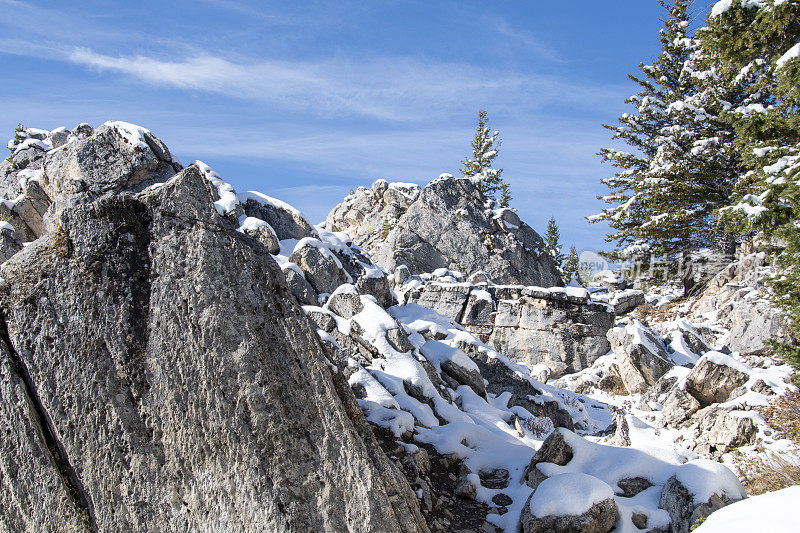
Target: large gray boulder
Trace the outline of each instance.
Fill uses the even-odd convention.
[[[140,190],[154,183],[165,181],[181,168],[173,159],[167,147],[149,131],[138,126],[122,122],[106,122],[100,126],[89,136],[84,139],[77,138],[58,149],[49,152],[43,157],[41,185],[51,200],[60,194],[86,191],[100,193],[125,189]]]
[[[417,185],[387,183],[384,179],[377,182],[370,189],[360,188],[332,210],[325,223],[326,230],[347,232],[356,243],[371,251],[376,263],[388,269],[407,264],[412,273],[423,273],[445,268],[470,274],[482,270],[496,283],[513,283],[548,287],[562,284],[552,257],[545,252],[542,238],[510,210],[490,210],[490,202],[480,190],[474,180],[444,175],[421,189]]]
[[[260,193],[251,192],[243,194],[244,201],[244,210],[247,216],[258,218],[268,223],[274,230],[279,240],[290,239],[295,239],[299,240],[305,237],[318,237],[317,231],[304,215],[294,208],[284,202]]]
[[[710,352],[700,359],[686,378],[686,391],[694,397],[703,406],[707,406],[713,403],[725,402],[733,390],[747,382],[749,378],[745,365],[739,362],[732,357],[718,352]]]
[[[617,513],[617,508],[612,488],[601,480],[588,474],[570,473],[556,475],[541,482],[523,509],[521,520],[523,533],[608,533],[613,529]]]
[[[671,476],[663,487],[658,507],[667,511],[670,516],[670,531],[674,533],[688,533],[693,525],[706,518],[713,512],[739,499],[734,499],[725,494],[714,493],[705,501],[697,502],[695,496],[681,482],[676,476]]]
[[[608,332],[608,338],[615,357],[615,362],[620,376],[628,392],[632,394],[644,392],[655,383],[674,366],[662,342],[649,330],[637,322],[628,325],[614,328]]]
[[[263,245],[239,232],[213,209],[217,193],[193,166],[154,191],[108,195],[94,200],[85,198],[60,214],[61,231],[43,236],[5,263],[0,298],[0,424],[5,429],[0,444],[0,500],[3,528],[14,531],[427,531],[414,493],[378,447],[346,383],[329,372],[316,331],[290,293],[280,269]],[[108,174],[98,178],[104,186],[127,181]]]

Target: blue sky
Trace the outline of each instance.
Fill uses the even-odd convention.
[[[558,220],[564,242],[582,250],[603,248],[604,226],[588,224],[583,217],[601,209],[594,196],[605,191],[599,180],[613,172],[594,154],[610,140],[600,123],[613,123],[626,108],[622,101],[636,89],[625,76],[658,54],[658,33],[663,12],[655,0],[484,2],[379,1],[261,2],[202,0],[191,2],[63,2],[0,0],[0,131],[9,135],[17,123],[43,128],[118,120],[140,124],[156,133],[184,163],[202,158],[239,190],[259,190],[294,204],[317,222],[353,188],[380,178],[424,184],[443,172],[457,173],[460,160],[467,156],[478,109],[487,108],[492,128],[500,130],[503,142],[497,162],[511,185],[515,206],[524,220],[542,233],[550,216]],[[713,2],[699,1],[699,19]]]

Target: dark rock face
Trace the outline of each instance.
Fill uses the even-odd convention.
[[[261,243],[238,232],[214,211],[215,191],[193,166],[159,188],[136,194],[124,193],[92,200],[82,194],[57,215],[61,230],[42,237],[7,261],[0,299],[4,333],[0,348],[0,420],[6,431],[0,444],[0,500],[5,528],[16,531],[58,529],[98,531],[277,530],[427,531],[411,488],[379,450],[347,385],[333,381],[314,329],[290,293],[280,269]],[[88,174],[89,188],[110,186],[109,175]]]
[[[325,223],[326,230],[347,232],[356,243],[370,250],[377,264],[393,270],[397,265],[407,265],[412,273],[423,273],[445,268],[470,274],[482,270],[494,283],[510,283],[548,287],[562,284],[552,257],[545,252],[542,238],[510,210],[490,210],[486,198],[471,179],[449,177],[436,179],[423,188],[414,185],[387,183],[384,179],[374,183],[371,189],[359,189],[331,211]]]

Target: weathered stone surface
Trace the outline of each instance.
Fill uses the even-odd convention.
[[[287,268],[283,270],[289,289],[302,305],[317,305],[318,303],[316,294],[313,288],[302,273],[297,271],[293,268]]]
[[[22,243],[15,237],[15,232],[7,229],[0,229],[0,263],[4,262],[22,249]]]
[[[434,180],[422,189],[415,185],[388,183],[381,179],[370,189],[360,188],[332,210],[325,223],[326,230],[347,232],[356,243],[373,252],[373,259],[384,268],[393,269],[398,265],[407,265],[413,273],[423,273],[445,268],[470,274],[482,270],[496,283],[517,283],[547,287],[562,284],[551,256],[545,252],[542,238],[508,209],[496,213],[487,209],[487,199],[472,180],[449,177]]]
[[[307,237],[318,238],[318,233],[307,219],[298,211],[284,203],[271,198],[267,202],[258,196],[254,196],[245,200],[244,207],[245,214],[265,221],[273,228],[279,240],[290,239],[295,239],[299,240]]]
[[[592,303],[582,304],[571,302],[557,294],[547,293],[535,296],[526,287],[526,295],[516,300],[498,300],[493,332],[487,340],[496,350],[518,361],[531,365],[539,363],[554,364],[551,369],[555,378],[566,372],[575,372],[589,366],[599,357],[609,351],[609,344],[606,335],[613,324],[614,317],[604,306]]]
[[[355,284],[356,287],[361,294],[374,296],[378,304],[385,308],[390,307],[395,304],[395,300],[393,296],[388,278],[384,276],[362,275],[356,274],[357,278]]]
[[[674,533],[688,533],[692,525],[705,518],[716,510],[735,501],[724,495],[713,494],[708,500],[695,505],[694,497],[674,475],[665,483],[658,506],[669,513],[671,521],[669,530]]]
[[[633,477],[631,478],[625,478],[616,483],[617,484],[623,496],[629,498],[634,496],[654,485],[648,479],[641,477]]]
[[[662,413],[664,422],[667,426],[674,427],[687,419],[700,409],[701,405],[695,398],[684,390],[678,387],[673,387],[668,394],[663,404],[663,408]]]
[[[613,424],[614,428],[614,433],[608,441],[608,444],[621,447],[626,447],[631,445],[629,425],[626,416],[624,412],[618,411],[615,415]]]
[[[329,297],[324,307],[344,318],[351,318],[362,310],[364,307],[359,294],[355,287],[349,284],[343,284]]]
[[[617,509],[616,502],[612,497],[595,504],[583,514],[578,516],[558,516],[554,515],[542,517],[533,516],[528,505],[523,508],[522,521],[522,533],[608,533],[613,529],[616,518]]]
[[[749,375],[735,368],[735,364],[729,365],[716,363],[715,360],[728,361],[733,360],[728,356],[713,352],[709,355],[705,356],[699,360],[687,377],[686,382],[686,391],[698,400],[702,406],[726,401],[733,390],[747,382]]]
[[[746,445],[751,443],[756,434],[756,428],[751,418],[743,416],[736,416],[716,407],[712,406],[698,412],[691,422],[697,434],[693,447],[694,451],[706,457],[717,458],[723,454],[735,448]]]
[[[349,282],[348,276],[330,251],[314,244],[319,241],[310,241],[307,245],[295,249],[289,258],[289,261],[298,265],[317,294],[332,293],[339,285]]]
[[[648,330],[640,324],[636,323],[628,326],[614,328],[608,332],[608,339],[614,352],[616,362],[620,376],[627,390],[632,394],[644,392],[674,366],[662,343]]]
[[[540,463],[545,462],[552,463],[563,466],[569,463],[573,457],[573,452],[571,448],[564,438],[562,432],[567,430],[557,429],[547,437],[532,459],[525,472],[524,478],[529,486],[538,478],[541,473],[535,467]]]
[[[136,131],[132,135],[128,127],[121,123],[109,122],[100,126],[89,137],[69,143],[60,149],[49,152],[44,156],[41,185],[51,199],[67,191],[71,180],[81,179],[90,192],[99,193],[126,189],[140,190],[156,182],[164,182],[181,168],[172,158],[164,144],[149,132],[141,133],[142,141],[138,143]]]
[[[4,512],[20,530],[72,528],[105,531],[288,530],[426,531],[414,493],[378,448],[345,382],[333,382],[314,328],[290,294],[277,264],[260,244],[240,234],[214,211],[212,188],[193,166],[159,189],[137,195],[125,194],[82,203],[62,213],[63,232],[44,236],[13,257],[4,267],[5,288],[1,296],[4,338],[0,352],[0,422],[13,436],[0,439],[0,497]]]
[[[274,230],[268,225],[260,225],[254,228],[249,228],[245,230],[246,234],[254,238],[264,245],[269,252],[269,253],[274,255],[280,253],[280,244]]]
[[[709,314],[714,314],[721,325],[731,330],[728,345],[730,350],[744,353],[761,352],[768,349],[766,342],[771,339],[783,340],[788,337],[787,321],[785,315],[773,305],[765,281],[774,274],[775,268],[767,263],[767,258],[765,252],[760,252],[743,256],[723,268],[709,283],[701,295],[691,307],[689,318],[708,320]]]
[[[482,377],[487,381],[486,392],[498,395],[507,391],[512,394],[508,405],[518,405],[533,413],[550,418],[553,422],[554,427],[563,427],[571,430],[575,428],[571,415],[556,402],[540,400],[542,392],[500,360],[489,356],[486,352],[480,352],[474,349],[474,345],[463,344],[459,347],[477,364]]]
[[[614,294],[609,303],[613,307],[613,312],[617,315],[623,315],[631,312],[641,305],[645,303],[645,296],[643,291],[630,289]]]
[[[452,284],[431,283],[418,290],[414,290],[407,294],[406,301],[409,303],[416,303],[421,306],[431,309],[452,320],[458,323],[465,309],[472,288],[468,285]]]

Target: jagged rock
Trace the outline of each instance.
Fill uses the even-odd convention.
[[[314,289],[306,279],[303,273],[298,271],[290,267],[283,270],[289,289],[302,305],[318,305],[317,298]]]
[[[330,371],[313,327],[293,298],[274,259],[214,211],[214,191],[195,167],[191,167],[155,191],[108,196],[78,204],[62,213],[63,232],[45,235],[8,260],[2,272],[6,283],[0,297],[2,341],[0,345],[0,424],[7,430],[0,442],[3,514],[10,530],[97,530],[101,531],[320,530],[427,531],[411,487],[380,451],[346,383]],[[104,183],[124,182],[106,174]]]
[[[330,251],[319,246],[315,246],[319,241],[309,239],[304,246],[297,247],[290,256],[289,261],[298,265],[317,294],[331,293],[340,285],[351,281],[345,271],[341,268],[341,264]]]
[[[713,494],[707,501],[695,505],[694,497],[688,490],[676,477],[672,476],[668,479],[662,491],[658,507],[665,510],[670,514],[670,532],[675,533],[688,533],[692,525],[705,518],[718,509],[735,501],[726,495]]]
[[[462,314],[460,318],[460,323],[474,332],[482,326],[486,327],[484,333],[490,333],[492,328],[492,318],[494,310],[494,302],[489,292],[478,289],[473,289],[470,293]]]
[[[363,310],[364,306],[358,292],[354,286],[350,284],[343,284],[336,289],[329,297],[324,307],[328,309],[341,317],[349,319]]]
[[[4,262],[23,248],[21,242],[16,237],[13,227],[3,227],[0,224],[0,263]]]
[[[614,433],[608,441],[608,444],[615,446],[626,447],[631,445],[628,422],[625,413],[619,410],[615,415],[613,424],[614,428]]]
[[[397,285],[401,285],[405,283],[410,277],[410,271],[407,265],[398,265],[394,271],[394,283]]]
[[[630,498],[654,485],[647,479],[642,477],[633,477],[631,478],[625,478],[617,482],[617,484],[621,491],[623,497]]]
[[[751,418],[744,416],[736,416],[725,411],[711,406],[697,413],[693,421],[697,431],[698,435],[694,442],[693,449],[702,455],[708,457],[716,458],[733,449],[751,443],[756,434],[756,428]]]
[[[613,309],[614,314],[619,316],[629,313],[645,303],[645,296],[643,291],[630,289],[614,294],[609,303]]]
[[[29,242],[36,239],[38,237],[17,212],[7,206],[5,202],[1,202],[0,205],[0,219],[13,227],[14,233],[17,239],[21,242]]]
[[[244,232],[248,235],[254,238],[260,242],[266,247],[270,254],[274,255],[280,253],[280,244],[276,234],[270,225],[258,225],[257,227],[244,229]]]
[[[769,299],[755,300],[744,298],[734,305],[732,313],[730,314],[731,326],[730,336],[727,345],[730,350],[743,353],[758,353],[767,349],[766,341],[774,339],[780,340],[787,338],[787,322],[785,314],[773,305]]]
[[[749,389],[755,392],[766,395],[774,395],[775,393],[770,386],[765,383],[762,379],[757,379]]]
[[[573,459],[573,452],[571,448],[564,438],[560,429],[557,429],[547,437],[532,459],[525,471],[524,478],[530,487],[536,480],[540,481],[541,472],[534,468],[540,463],[545,462],[552,463],[563,466]]]
[[[613,529],[617,513],[617,508],[612,489],[602,481],[592,476],[584,474],[562,474],[547,479],[541,483],[523,509],[521,520],[523,533],[571,533],[575,532],[596,533],[608,533]],[[568,484],[567,494],[571,494],[575,491],[586,491],[596,496],[602,493],[604,497],[579,514],[571,515],[565,515],[561,513],[544,513],[540,508],[538,498],[548,500],[561,497],[565,494],[563,484]],[[545,502],[544,509],[552,507]]]
[[[622,327],[616,327],[608,332],[608,339],[614,352],[616,362],[620,376],[628,392],[632,394],[644,392],[674,366],[660,340],[640,324],[635,323]]]
[[[610,290],[621,291],[627,289],[630,283],[629,281],[617,273],[610,270],[603,270],[595,273],[591,280],[591,285],[595,286],[604,287]]]
[[[678,387],[673,387],[668,394],[663,403],[663,408],[662,412],[664,423],[670,427],[675,427],[679,424],[687,419],[700,409],[701,405],[695,398],[684,390]]]
[[[137,126],[121,122],[106,122],[86,138],[69,143],[61,149],[48,152],[43,159],[43,173],[40,182],[47,195],[52,199],[63,193],[68,193],[67,188],[71,180],[80,179],[94,194],[126,189],[138,191],[154,183],[167,181],[181,166],[174,162],[166,146],[150,132]]]
[[[710,352],[699,360],[687,377],[686,382],[686,391],[699,401],[702,406],[707,406],[713,403],[725,402],[733,390],[747,382],[749,375],[743,371],[743,365],[731,357],[717,352]]]
[[[360,188],[332,210],[325,223],[326,230],[347,232],[356,243],[372,251],[376,263],[390,270],[401,264],[407,265],[413,273],[423,273],[442,268],[470,273],[484,271],[495,283],[517,283],[547,287],[562,284],[551,256],[545,252],[542,238],[526,224],[519,222],[512,210],[487,210],[487,199],[472,180],[449,176],[434,180],[422,189],[415,185],[378,182],[370,189]]]
[[[646,514],[634,512],[631,516],[631,520],[634,525],[637,529],[643,530],[647,527],[648,519]]]
[[[552,368],[553,378],[591,366],[594,361],[609,351],[609,343],[606,336],[613,324],[614,316],[601,304],[571,301],[565,294],[534,289],[529,287],[520,291],[521,296],[516,299],[501,299],[498,289],[494,327],[488,341],[493,348],[516,360],[532,366],[543,362]]]
[[[257,193],[247,193],[244,205],[245,215],[260,219],[268,223],[274,230],[279,240],[290,239],[302,239],[306,237],[317,238],[318,234],[311,223],[298,211],[282,201]]]
[[[470,478],[470,476],[466,476],[459,479],[454,492],[455,495],[466,499],[475,499],[477,494],[477,490],[474,484]]]
[[[379,276],[371,275],[362,275],[357,278],[355,285],[360,294],[371,295],[375,297],[378,304],[385,308],[391,307],[395,302],[390,286],[388,278],[384,275]]]
[[[541,392],[537,389],[526,379],[517,374],[499,359],[491,357],[486,353],[475,350],[473,345],[461,344],[460,348],[477,364],[481,375],[488,383],[485,390],[489,393],[497,395],[507,391],[511,393],[510,405],[518,405],[533,413],[538,413],[551,419],[555,427],[563,427],[570,430],[574,429],[574,425],[571,415],[556,402],[540,400]]]
[[[472,288],[467,285],[432,283],[425,285],[422,289],[412,291],[406,295],[406,301],[409,303],[416,303],[421,306],[429,308],[446,317],[456,322],[460,320],[466,306]]]
[[[604,375],[601,378],[597,383],[596,387],[603,391],[618,395],[622,395],[628,393],[619,371],[619,367],[615,364],[613,364],[609,367],[609,371]]]

